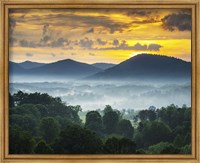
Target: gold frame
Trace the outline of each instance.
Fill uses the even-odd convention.
[[[200,74],[200,54],[198,44],[199,46],[199,21],[200,15],[199,11],[200,5],[200,0],[165,0],[161,1],[157,0],[142,1],[132,0],[127,0],[123,1],[117,0],[88,0],[84,1],[78,0],[75,1],[71,0],[51,1],[53,0],[31,0],[28,2],[24,0],[19,1],[17,0],[0,0],[1,4],[1,22],[2,26],[0,26],[1,30],[0,47],[0,105],[0,118],[1,122],[0,129],[1,146],[0,151],[0,162],[10,163],[11,162],[25,162],[29,161],[34,162],[47,162],[51,161],[55,162],[82,162],[82,163],[95,161],[99,163],[102,162],[108,163],[117,162],[168,162],[195,163],[200,162],[200,135],[199,131],[200,127],[200,113],[199,109],[200,105],[199,92],[200,94],[200,88],[198,85]],[[8,85],[9,87],[8,80],[8,8],[18,8],[24,8],[91,8],[192,8],[192,154],[190,155],[14,155],[8,154]]]

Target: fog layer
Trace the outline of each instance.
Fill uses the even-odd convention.
[[[76,81],[58,82],[54,81],[48,82],[39,82],[31,83],[19,81],[10,81],[10,92],[13,94],[20,90],[27,93],[36,92],[47,93],[52,96],[57,97],[61,97],[62,100],[69,105],[81,105],[83,110],[89,110],[104,109],[105,105],[111,105],[115,109],[135,109],[133,110],[147,109],[152,105],[158,108],[172,104],[180,106],[184,104],[191,107],[191,84],[189,81],[175,82],[171,83],[167,82],[166,83],[162,82],[157,83],[155,82],[134,81],[136,82],[130,81],[117,82],[111,81],[103,81],[99,82],[95,81]],[[32,79],[28,81],[33,81]]]

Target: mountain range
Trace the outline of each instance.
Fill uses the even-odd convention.
[[[30,69],[40,67],[44,65],[45,65],[45,63],[41,63],[28,61],[23,62],[19,63],[20,66],[25,69]]]
[[[93,66],[99,68],[103,70],[105,70],[109,68],[113,67],[117,64],[107,63],[96,63],[92,64]]]
[[[145,79],[149,78],[156,79],[178,79],[191,78],[191,62],[187,62],[177,58],[158,55],[142,54],[135,56],[117,65],[106,70],[93,75],[88,78],[97,80],[98,79],[102,80],[109,79]]]
[[[68,78],[98,80],[117,79],[115,80],[134,79],[150,79],[148,78],[157,79],[191,79],[191,62],[187,62],[177,58],[158,55],[146,54],[140,54],[124,61],[117,65],[108,63],[102,63],[88,64],[68,59],[63,60],[47,64],[27,61],[20,63],[9,62],[9,71],[10,75],[24,75],[31,76],[29,75],[40,76],[51,76]]]

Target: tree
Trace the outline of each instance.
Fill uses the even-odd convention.
[[[37,109],[35,105],[31,104],[22,104],[24,105],[17,106],[13,108],[11,114],[17,114],[23,116],[28,115],[32,117],[34,119],[39,120],[41,115],[40,114],[39,110]]]
[[[103,144],[102,143],[101,139],[96,136],[96,134],[87,129],[81,127],[77,125],[72,125],[70,126],[61,132],[57,140],[56,140],[53,148],[54,148],[55,153],[70,154],[95,154],[102,153]]]
[[[180,153],[183,154],[191,154],[192,150],[191,149],[191,144],[187,145],[186,145],[180,148]]]
[[[28,115],[24,115],[24,116],[16,114],[12,114],[9,119],[10,125],[15,125],[21,128],[22,130],[27,131],[34,135],[37,135],[37,121],[32,117],[34,116]]]
[[[156,114],[155,110],[148,110],[148,114],[147,112],[149,121],[153,121],[156,120]]]
[[[148,117],[148,111],[146,110],[141,110],[138,115],[138,117],[139,117],[141,121],[146,121]]]
[[[174,145],[168,142],[160,142],[160,143],[153,145],[148,148],[148,153],[151,154],[178,154],[180,151],[175,147],[174,146]]]
[[[44,140],[41,140],[36,146],[34,150],[35,153],[38,154],[52,154],[53,152],[52,148],[48,145],[46,143]]]
[[[59,134],[59,125],[57,121],[52,117],[46,117],[42,119],[41,122],[40,127],[40,131],[44,139],[47,143],[51,143]]]
[[[130,121],[125,119],[124,119],[120,120],[120,121],[118,125],[118,131],[120,135],[124,135],[123,136],[128,138],[131,139],[133,138],[134,130],[133,126],[132,126]]]
[[[105,143],[104,148],[105,155],[106,154],[132,154],[136,153],[136,146],[135,142],[131,141],[130,139],[124,138],[119,139],[115,137],[111,137],[113,138],[108,138]]]
[[[12,154],[29,154],[33,153],[33,149],[35,142],[33,138],[29,132],[25,131],[24,131],[18,127],[14,126],[11,126],[9,129],[9,153]]]
[[[163,122],[153,121],[154,122],[149,122],[149,123],[145,125],[141,133],[142,135],[142,140],[144,144],[145,147],[149,147],[147,146],[152,145],[158,143],[162,141],[168,141],[171,135],[171,131],[169,127],[165,124]]]
[[[48,111],[47,107],[41,104],[36,104],[38,105],[35,105],[38,110],[39,110],[41,117],[45,117],[48,116]]]
[[[14,100],[13,96],[9,93],[9,108],[13,108],[15,106],[14,101]]]
[[[107,106],[104,110],[103,121],[103,126],[104,124],[105,131],[107,134],[111,134],[116,132],[117,126],[119,119],[119,114],[116,112],[112,110],[113,109]]]
[[[179,135],[177,135],[173,142],[173,143],[176,147],[180,147],[183,146],[184,142],[183,140],[184,140],[183,136]]]
[[[86,114],[86,118],[85,127],[95,132],[99,135],[103,134],[102,133],[102,118],[100,114],[98,113],[100,112],[95,111],[91,111]]]

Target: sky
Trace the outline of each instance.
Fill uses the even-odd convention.
[[[92,63],[102,62],[109,63],[119,63],[141,53],[146,53],[163,55],[176,57],[187,61],[191,61],[191,9],[9,9],[9,60],[16,62],[31,61],[38,62],[49,63],[65,59],[72,59],[77,61],[91,64]]]

